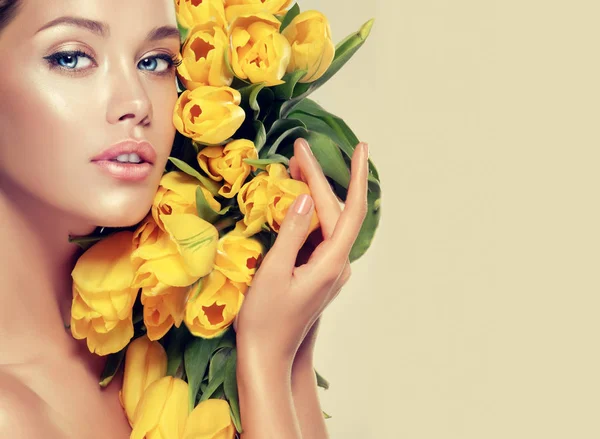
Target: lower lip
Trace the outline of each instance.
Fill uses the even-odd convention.
[[[115,178],[125,181],[143,181],[150,175],[153,169],[153,165],[146,162],[137,164],[135,163],[123,163],[115,161],[103,160],[99,161],[94,161],[94,163],[102,168],[106,172]]]

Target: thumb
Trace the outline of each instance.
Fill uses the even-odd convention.
[[[293,271],[298,254],[308,237],[314,206],[313,198],[307,194],[300,194],[287,211],[275,241],[269,252],[271,260],[278,264],[278,272],[284,271],[291,273]]]

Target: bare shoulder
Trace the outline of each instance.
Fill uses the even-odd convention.
[[[0,437],[18,439],[37,439],[42,437],[50,439],[67,439],[67,437],[56,424],[52,416],[52,410],[38,395],[17,377],[0,367]]]

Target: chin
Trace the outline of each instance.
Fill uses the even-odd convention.
[[[141,222],[151,210],[152,202],[152,197],[147,202],[137,199],[127,203],[120,203],[118,204],[112,203],[99,211],[94,212],[93,216],[94,220],[94,223],[101,227],[128,227],[133,226]]]

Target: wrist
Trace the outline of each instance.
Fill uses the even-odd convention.
[[[236,348],[239,354],[243,356],[252,364],[258,364],[271,365],[268,367],[274,367],[285,368],[291,372],[292,365],[294,361],[295,353],[295,349],[288,347],[283,343],[279,342],[272,337],[267,338],[267,341],[260,337],[252,337],[245,334],[243,335],[237,334],[236,339]]]

